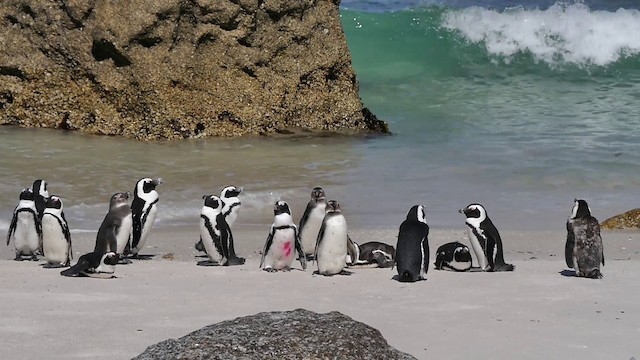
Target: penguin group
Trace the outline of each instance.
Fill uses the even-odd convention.
[[[302,216],[296,224],[289,204],[283,200],[276,201],[273,207],[273,222],[269,228],[261,254],[259,269],[269,272],[291,271],[297,258],[300,270],[305,271],[310,260],[314,263],[315,274],[327,276],[352,274],[346,268],[363,266],[396,269],[395,279],[401,282],[414,282],[425,279],[429,268],[429,226],[427,222],[426,209],[423,205],[413,205],[399,227],[396,246],[377,241],[360,244],[349,237],[346,219],[337,200],[327,200],[324,189],[315,186]],[[131,259],[146,258],[139,253],[144,248],[157,215],[159,197],[156,188],[163,180],[145,177],[135,183],[132,202],[129,206],[130,192],[116,192],[111,196],[107,213],[98,229],[93,252],[82,255],[74,266],[70,266],[73,254],[71,236],[60,196],[49,194],[48,185],[42,178],[34,181],[31,188],[21,190],[18,204],[14,210],[7,237],[7,246],[13,241],[15,249],[15,260],[38,260],[38,256],[44,256],[46,268],[69,267],[60,273],[67,276],[113,277],[116,264],[131,263]],[[483,204],[472,203],[458,211],[465,216],[467,236],[470,247],[458,241],[442,244],[435,252],[435,269],[454,271],[509,272],[515,270],[515,266],[505,262],[503,240]],[[229,185],[224,187],[219,194],[202,195],[203,205],[200,211],[199,238],[194,248],[205,253],[207,260],[197,264],[213,266],[228,266],[243,265],[246,259],[236,254],[232,229],[241,207],[240,195],[244,188]],[[577,277],[603,278],[600,267],[605,261],[600,229],[585,200],[576,199],[567,222],[567,237],[565,245],[565,264],[574,270]],[[472,251],[478,265],[473,268]]]

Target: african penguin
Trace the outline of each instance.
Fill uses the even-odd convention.
[[[83,276],[97,278],[114,278],[115,266],[118,262],[119,258],[117,254],[113,252],[102,253],[93,251],[95,252],[88,253],[81,256],[76,264],[68,269],[61,271],[61,275],[69,277],[79,277]]]
[[[457,242],[452,242],[441,245],[437,250],[436,255],[435,268],[439,270],[448,270],[460,272],[468,271],[472,266],[472,258],[468,247],[462,243],[455,241]]]
[[[244,189],[233,186],[225,186],[222,191],[219,198],[222,202],[223,207],[221,211],[229,228],[234,224],[237,217],[238,212],[241,206],[240,200],[238,196]],[[205,251],[202,241],[198,241],[195,245],[196,250],[201,251]]]
[[[503,246],[501,238],[497,229],[492,222],[483,206],[474,202],[465,208],[458,211],[466,216],[466,224],[468,228],[468,237],[479,264],[480,269],[486,271],[514,271],[514,265],[505,263],[503,252]]]
[[[365,243],[360,245],[349,238],[348,241],[348,253],[347,262],[350,266],[375,264],[376,267],[384,268],[391,267],[395,264],[395,249],[393,246],[380,242],[374,241]]]
[[[34,195],[35,206],[38,215],[38,219],[41,219],[43,214],[46,207],[46,203],[49,196],[46,180],[38,179],[33,182],[32,187],[32,191]]]
[[[348,240],[347,225],[346,219],[341,212],[339,202],[332,200],[327,203],[325,216],[318,234],[314,255],[318,268],[317,272],[322,275],[329,276],[337,274],[351,274],[343,270],[346,266],[347,244]]]
[[[405,220],[400,225],[396,250],[396,263],[398,274],[397,279],[402,282],[413,282],[426,279],[426,274],[428,270],[429,252],[428,240],[429,228],[426,220],[426,216],[424,206],[420,205],[414,205],[409,211]]]
[[[605,265],[602,239],[600,233],[600,227],[597,219],[591,215],[590,209],[586,201],[575,199],[571,215],[566,222],[567,234],[567,238],[565,248],[565,259],[568,267],[574,268],[576,276],[580,277],[595,278],[602,278],[603,276],[600,270],[600,264]]]
[[[299,222],[299,231],[302,247],[307,257],[312,257],[318,237],[319,232],[325,215],[326,203],[324,190],[320,187],[315,187],[311,193],[311,198],[307,205],[303,215]]]
[[[64,215],[62,200],[57,196],[51,194],[46,203],[46,207],[43,213],[42,222],[42,236],[44,257],[47,262],[46,267],[61,267],[68,266],[72,257],[72,247],[69,227]]]
[[[237,256],[234,249],[232,232],[226,221],[226,217],[222,211],[224,204],[221,199],[214,195],[204,195],[204,205],[201,211],[200,230],[201,240],[207,254],[212,262],[227,266],[234,265],[241,265],[245,263],[245,259]]]
[[[288,205],[285,201],[276,201],[274,208],[274,221],[271,228],[263,249],[259,268],[269,272],[274,272],[280,270],[289,271],[297,252],[302,269],[306,270],[306,257],[303,250],[296,225],[294,224],[290,209]]]
[[[109,210],[99,228],[96,238],[94,252],[101,253],[114,252],[120,256],[124,251],[129,240],[132,228],[132,218],[131,211],[128,205],[129,192],[119,192],[112,195],[109,206]]]
[[[157,185],[162,184],[161,177],[156,180],[149,178],[143,178],[138,181],[134,190],[134,198],[131,205],[132,221],[133,222],[131,247],[129,251],[137,258],[139,251],[143,248],[145,244],[156,217],[158,206],[159,195],[155,189]]]
[[[15,207],[7,236],[7,247],[10,243],[12,238],[14,242],[15,254],[15,260],[19,261],[23,260],[23,256],[28,256],[34,261],[38,261],[37,254],[41,247],[42,232],[41,227],[41,223],[38,217],[34,199],[34,194],[31,189],[23,189],[19,197],[19,204]]]

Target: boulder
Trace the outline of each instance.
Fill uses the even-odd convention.
[[[628,211],[622,214],[617,215],[605,220],[600,224],[601,228],[608,229],[633,229],[635,230],[640,229],[640,208],[636,208]]]
[[[356,321],[338,312],[332,312],[321,314],[302,309],[292,311],[274,312],[266,312],[222,322],[199,329],[179,339],[166,340],[151,346],[134,359],[139,360],[178,359],[192,360],[197,359],[344,359],[374,359],[378,360],[391,359],[416,359],[389,346],[378,330]]]
[[[388,132],[387,125],[362,106],[357,83],[339,16],[339,0],[60,0],[55,2],[34,0],[3,0],[0,7],[0,124],[75,130],[95,134],[116,135],[145,140],[190,138],[212,136],[235,136],[249,134],[285,134],[311,131],[360,133],[367,132]]]

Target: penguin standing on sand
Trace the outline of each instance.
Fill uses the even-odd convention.
[[[34,195],[34,200],[39,220],[41,219],[45,209],[47,200],[49,197],[48,186],[45,180],[41,179],[38,179],[33,182],[32,187],[32,191]]]
[[[459,272],[468,271],[472,266],[472,258],[468,247],[460,242],[452,242],[441,245],[437,250],[436,255],[435,268],[439,270],[449,270]]]
[[[82,276],[98,278],[114,278],[115,266],[119,260],[118,255],[113,252],[102,253],[93,251],[95,252],[88,253],[81,256],[76,264],[68,269],[61,271],[61,275],[69,277],[82,277]]]
[[[600,264],[605,265],[602,239],[600,233],[600,227],[597,219],[591,215],[590,209],[586,201],[575,199],[571,215],[566,222],[567,234],[567,238],[565,246],[565,258],[567,266],[574,269],[577,277],[596,278],[604,277],[600,271]]]
[[[228,227],[231,228],[237,218],[238,212],[241,206],[241,202],[238,196],[244,189],[233,186],[226,186],[221,192],[219,199],[222,201],[223,208],[220,210],[223,216]],[[198,241],[195,245],[196,250],[201,251],[205,251],[202,241]]]
[[[288,205],[285,201],[276,201],[274,208],[274,220],[262,252],[262,256],[260,264],[260,268],[269,272],[274,272],[280,270],[289,271],[297,252],[302,269],[306,271],[306,257],[303,250],[297,228],[293,221],[290,209]]]
[[[44,256],[47,262],[45,266],[49,268],[69,266],[70,260],[72,257],[72,247],[69,227],[64,215],[62,200],[57,196],[53,195],[48,198],[42,219],[42,236]]]
[[[395,248],[392,246],[381,242],[373,241],[360,245],[350,238],[348,240],[348,251],[347,262],[349,266],[368,265],[374,264],[378,267],[383,268],[393,267],[395,263]]]
[[[134,192],[134,198],[131,205],[132,221],[133,225],[132,230],[132,241],[130,251],[134,258],[138,258],[138,254],[145,244],[156,217],[158,206],[159,195],[155,189],[157,185],[162,184],[161,177],[156,180],[149,178],[142,178],[137,183]]]
[[[36,210],[33,191],[30,189],[23,189],[19,197],[19,202],[14,210],[13,215],[7,236],[7,247],[13,238],[16,256],[15,261],[22,261],[24,256],[28,256],[34,261],[38,261],[37,253],[41,246],[42,233],[41,224]]]
[[[329,276],[337,274],[349,275],[349,272],[343,271],[346,266],[347,244],[348,240],[347,225],[346,219],[341,212],[339,202],[332,200],[327,203],[326,209],[326,213],[319,232],[315,249],[314,255],[318,268],[317,272],[322,275]]]
[[[426,219],[425,208],[421,205],[414,205],[409,211],[405,220],[400,225],[396,250],[396,263],[398,274],[398,280],[402,282],[413,282],[426,279],[426,274],[428,270],[429,254],[428,238],[429,228]]]
[[[315,187],[311,193],[311,198],[307,205],[302,217],[299,222],[299,226],[298,226],[302,247],[307,257],[312,257],[314,252],[319,233],[326,211],[325,191],[320,187]]]
[[[96,242],[94,252],[103,254],[109,252],[114,252],[119,255],[123,253],[130,236],[132,228],[132,215],[128,203],[129,193],[119,192],[111,196],[108,212],[100,226],[96,238]]]
[[[468,228],[468,237],[478,261],[480,269],[487,271],[514,271],[514,265],[505,263],[503,252],[503,244],[499,232],[492,222],[483,206],[479,204],[475,203],[469,205],[465,208],[458,211],[466,216],[466,224]]]
[[[228,266],[235,265],[241,265],[245,263],[245,259],[237,256],[234,249],[233,242],[233,236],[230,228],[226,222],[224,213],[222,211],[224,208],[224,204],[221,199],[214,195],[204,195],[204,205],[201,211],[200,229],[201,239],[200,241],[211,261],[220,265]]]

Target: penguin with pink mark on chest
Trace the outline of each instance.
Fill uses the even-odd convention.
[[[301,243],[297,227],[294,223],[289,206],[285,201],[276,201],[274,208],[274,221],[272,225],[263,250],[260,264],[260,268],[269,272],[273,272],[281,270],[285,271],[289,271],[297,253],[302,269],[306,270],[306,258]]]

